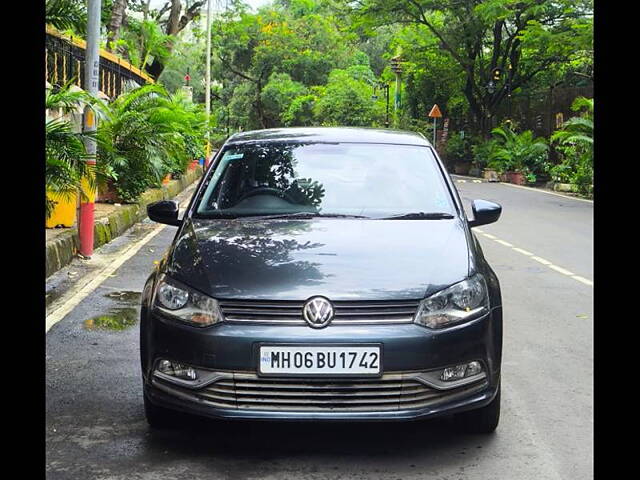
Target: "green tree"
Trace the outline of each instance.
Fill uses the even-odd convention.
[[[295,98],[306,95],[308,90],[302,83],[293,81],[287,73],[273,73],[270,77],[268,82],[264,87],[260,94],[260,98],[263,108],[263,114],[268,124],[276,127],[283,126],[281,118],[288,109]]]
[[[285,126],[289,127],[294,126],[311,126],[316,125],[316,119],[314,113],[314,107],[318,97],[314,94],[310,94],[297,97],[290,104],[287,110],[282,116],[282,120]]]
[[[205,56],[206,50],[205,37],[204,32],[194,28],[191,32],[192,37],[187,40],[182,39],[176,42],[174,46],[171,54],[165,63],[165,67],[157,81],[164,85],[169,91],[174,92],[181,88],[185,83],[184,78],[188,71],[190,78],[190,85],[192,88],[194,101],[201,103],[205,102],[205,92],[204,83],[206,68],[206,61]]]
[[[154,59],[158,58],[165,62],[170,57],[170,47],[173,37],[163,34],[159,25],[151,20],[145,20],[141,22],[130,20],[124,33],[121,39],[116,42],[116,45],[123,47],[132,64],[142,70]]]
[[[323,89],[319,99],[316,103],[314,109],[315,116],[322,125],[331,126],[335,125],[354,126],[381,126],[384,120],[384,107],[381,100],[374,102],[372,98],[372,88],[369,83],[355,78],[347,71],[337,69],[331,72],[327,86]]]
[[[221,105],[229,104],[234,120],[244,128],[267,128],[282,124],[282,119],[276,119],[264,105],[262,92],[274,73],[286,73],[293,81],[308,87],[325,84],[332,69],[348,67],[352,62],[354,50],[350,35],[337,29],[338,20],[325,12],[319,14],[315,2],[280,2],[276,5],[264,7],[254,14],[237,5],[219,18],[213,29],[213,44],[216,61],[213,68],[213,76],[223,83],[223,96],[217,99]],[[293,9],[293,14],[285,8],[285,3],[295,3],[299,8]],[[284,108],[279,111],[284,114]]]
[[[462,72],[463,84],[462,89],[478,129],[486,135],[490,129],[496,112],[510,91],[526,86],[538,75],[553,65],[568,61],[577,50],[583,50],[591,39],[588,28],[579,28],[580,25],[588,25],[592,12],[592,2],[588,0],[577,1],[571,0],[454,0],[363,0],[353,5],[353,9],[360,17],[359,23],[369,27],[398,23],[421,25],[437,42],[440,49],[448,54]],[[491,72],[496,68],[502,69],[503,77],[490,88]]]

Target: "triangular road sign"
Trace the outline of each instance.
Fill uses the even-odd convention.
[[[434,104],[434,105],[428,115],[428,117],[433,118],[441,118],[442,116],[442,114],[437,104]]]

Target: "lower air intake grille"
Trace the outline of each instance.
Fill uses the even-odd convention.
[[[434,402],[466,393],[485,386],[486,382],[456,389],[452,391],[444,391],[431,388],[403,373],[387,374],[375,379],[332,379],[300,378],[262,378],[250,373],[233,373],[231,378],[221,379],[199,390],[191,390],[162,382],[163,389],[171,391],[179,390],[183,397],[186,393],[193,400],[200,401],[215,407],[224,408],[267,411],[368,412],[393,411],[422,408]]]

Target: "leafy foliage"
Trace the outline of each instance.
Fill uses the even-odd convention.
[[[552,141],[557,144],[557,149],[560,153],[562,159],[560,163],[550,168],[549,172],[556,181],[571,183],[577,185],[579,192],[585,194],[591,193],[591,186],[593,182],[593,145],[594,127],[593,123],[594,101],[583,97],[577,97],[572,106],[572,111],[581,112],[581,115],[573,117],[566,122],[561,129],[556,131],[551,137]]]
[[[325,126],[379,126],[383,124],[384,108],[381,101],[373,102],[371,98],[372,89],[369,83],[354,78],[353,72],[335,69],[330,75],[328,84],[323,90],[314,108],[315,117]]]
[[[453,2],[437,0],[363,0],[355,3],[344,0],[344,4],[350,7],[359,20],[355,23],[359,28],[371,29],[392,24],[409,26],[400,33],[397,41],[407,47],[408,65],[420,89],[421,76],[431,77],[430,72],[419,69],[430,69],[435,60],[441,84],[450,75],[458,84],[455,88],[463,93],[477,129],[485,135],[490,129],[491,119],[511,91],[530,86],[541,73],[550,70],[552,66],[576,60],[576,52],[589,52],[592,44],[592,34],[588,23],[593,10],[592,1],[556,0],[464,0]],[[489,86],[493,68],[502,68],[503,78]],[[422,48],[410,48],[413,44]]]
[[[260,94],[260,100],[263,106],[263,114],[270,125],[276,126],[280,126],[284,123],[281,119],[288,110],[291,104],[297,97],[306,96],[309,90],[301,83],[295,81],[286,73],[273,73],[270,77],[268,83],[265,85]]]
[[[86,34],[87,19],[86,6],[82,0],[46,0],[45,7],[45,23],[49,24],[62,31],[70,29],[79,34]]]
[[[237,5],[222,15],[213,28],[213,44],[215,59],[212,74],[223,82],[222,95],[216,99],[219,109],[229,105],[232,123],[246,129],[275,127],[285,124],[285,115],[289,126],[298,116],[297,109],[304,104],[307,108],[310,102],[294,101],[298,97],[306,97],[314,92],[314,87],[326,85],[333,70],[347,68],[355,64],[362,65],[363,57],[354,57],[353,35],[339,29],[340,21],[319,2],[305,1],[281,1],[272,6],[266,6],[254,14]],[[309,122],[308,107],[303,121]],[[293,110],[288,111],[293,103]]]
[[[160,85],[147,85],[136,89],[116,99],[111,106],[108,119],[100,124],[99,136],[103,141],[99,154],[100,161],[112,166],[117,176],[116,189],[122,200],[131,202],[136,201],[140,194],[149,187],[159,186],[162,178],[169,173],[182,173],[192,159],[202,156],[203,152],[202,141],[207,127],[204,114],[201,107],[190,102],[179,92],[173,96]]]
[[[71,121],[65,116],[88,105],[100,114],[104,106],[96,99],[82,91],[72,91],[68,84],[56,91],[49,87],[45,91],[45,106],[48,111],[57,113],[62,116],[48,119],[45,124],[45,185],[48,192],[55,193],[59,197],[68,198],[80,191],[81,195],[85,198],[87,193],[81,188],[83,179],[87,179],[89,188],[94,189],[99,181],[104,181],[112,175],[107,165],[95,167],[86,163],[93,157],[87,153],[85,143],[92,135],[85,133],[77,132]],[[46,217],[49,218],[57,202],[46,196]]]
[[[169,46],[173,40],[173,36],[164,34],[158,24],[150,20],[137,21],[133,19],[129,19],[127,28],[122,38],[115,43],[124,50],[131,63],[138,68],[143,69],[155,58],[165,62],[169,58],[170,52]]]
[[[446,144],[446,157],[449,162],[459,163],[471,163],[473,159],[473,153],[472,149],[473,145],[473,139],[468,135],[466,135],[461,132],[456,132],[450,136]]]
[[[549,147],[545,139],[541,137],[534,138],[532,131],[528,130],[521,133],[517,133],[507,126],[493,128],[492,133],[495,137],[497,141],[493,146],[492,150],[489,155],[489,162],[488,166],[495,169],[500,172],[513,171],[527,174],[539,171],[547,157]]]

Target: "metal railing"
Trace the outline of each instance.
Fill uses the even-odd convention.
[[[84,67],[86,42],[78,37],[64,35],[51,26],[46,26],[45,70],[46,80],[49,84],[59,86],[73,80],[76,85],[82,88],[84,84]],[[100,49],[100,64],[99,91],[113,99],[131,88],[149,83],[155,83],[153,78],[128,62],[105,50]]]

